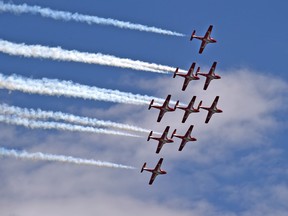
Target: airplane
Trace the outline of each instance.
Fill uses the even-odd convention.
[[[157,155],[159,153],[162,148],[164,144],[168,143],[172,143],[174,142],[173,139],[169,139],[167,136],[168,132],[169,132],[170,126],[167,126],[163,133],[161,137],[156,137],[152,136],[153,131],[151,131],[148,137],[147,141],[150,141],[148,140],[153,139],[159,141],[156,151]]]
[[[146,168],[146,161],[142,167],[141,172],[141,174],[144,170],[152,173],[152,175],[149,182],[149,185],[152,185],[156,177],[159,175],[167,174],[167,172],[161,169],[162,161],[163,163],[163,158],[160,158],[157,164],[154,169],[148,168]]]
[[[208,111],[208,112],[205,122],[206,123],[208,123],[210,119],[214,113],[220,113],[224,112],[220,109],[219,109],[216,107],[219,99],[219,96],[216,96],[211,106],[209,107],[201,107],[201,106],[199,107]]]
[[[171,112],[176,110],[176,106],[178,105],[179,101],[177,101],[174,108],[169,107],[169,103],[171,98],[171,95],[168,95],[162,106],[153,105],[154,101],[154,99],[151,100],[148,110],[150,110],[152,106],[153,107],[160,110],[157,120],[157,122],[160,122],[163,116],[166,112]]]
[[[183,79],[185,79],[183,84],[182,91],[186,91],[185,90],[191,80],[197,80],[201,79],[196,75],[196,77],[193,73],[196,63],[194,62],[193,62],[190,68],[187,73],[187,74],[178,73],[179,68],[177,67],[174,73],[173,77],[174,79],[177,75],[183,77],[185,78]]]
[[[217,65],[217,62],[214,62],[211,67],[208,73],[207,74],[203,73],[200,72],[200,68],[199,66],[196,72],[196,76],[201,75],[206,77],[206,81],[205,82],[203,90],[204,89],[205,91],[208,87],[211,81],[211,80],[216,79],[220,79],[222,78],[218,75],[217,75],[214,73]]]
[[[198,39],[202,41],[199,51],[200,55],[201,54],[208,43],[215,43],[217,42],[214,38],[210,37],[212,31],[213,25],[210,25],[204,37],[200,36],[196,36],[196,34],[195,36],[196,30],[193,31],[190,38],[190,42],[194,38]]]
[[[181,140],[182,138],[182,141],[178,150],[178,151],[182,151],[182,150],[186,144],[187,142],[192,141],[197,141],[197,139],[191,136],[191,132],[192,132],[194,125],[191,125],[185,134],[186,135],[181,136],[183,135],[177,135],[176,132],[176,128],[173,132],[171,138],[176,137],[180,138]]]
[[[182,121],[182,123],[185,123],[186,119],[188,118],[191,113],[195,113],[200,111],[199,107],[202,105],[202,101],[201,100],[197,108],[195,108],[193,107],[196,99],[196,95],[195,97],[194,95],[187,107],[185,107],[177,106],[178,109],[181,109],[185,111]]]

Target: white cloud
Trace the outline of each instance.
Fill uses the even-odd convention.
[[[203,99],[203,105],[210,105],[216,95],[220,95],[219,106],[224,112],[213,116],[208,125],[203,122],[207,113],[203,111],[199,114],[191,114],[186,124],[181,123],[183,113],[181,110],[165,115],[161,123],[155,122],[159,111],[137,106],[116,104],[107,109],[89,110],[83,106],[82,113],[95,116],[99,119],[103,118],[161,131],[168,125],[182,133],[186,131],[190,124],[195,124],[193,134],[199,141],[187,144],[181,153],[177,151],[180,141],[164,146],[159,156],[155,154],[157,141],[146,142],[146,137],[141,139],[65,132],[45,132],[41,130],[29,130],[7,125],[1,126],[0,138],[6,147],[21,147],[30,152],[42,151],[46,153],[70,155],[77,157],[90,158],[141,167],[145,161],[153,168],[160,156],[164,157],[163,167],[168,171],[168,175],[158,177],[151,188],[148,184],[150,173],[142,173],[138,170],[128,171],[73,166],[61,164],[20,161],[13,159],[1,159],[0,169],[2,185],[0,192],[1,213],[23,216],[60,214],[67,215],[91,214],[138,215],[156,214],[161,215],[212,215],[242,216],[259,215],[284,215],[286,208],[284,204],[287,199],[287,188],[279,179],[288,173],[277,169],[277,164],[272,163],[277,157],[285,158],[284,150],[272,146],[273,141],[271,137],[282,127],[285,120],[278,117],[281,112],[287,113],[287,84],[278,78],[270,77],[247,70],[219,72],[222,76],[221,80],[212,81],[207,92],[203,91],[203,79],[197,82],[192,82],[185,92],[181,92],[182,80],[165,77],[148,81],[139,79],[139,89],[154,91],[156,96],[164,98],[171,92],[173,101],[179,99],[187,104],[193,95],[197,95],[197,102]],[[266,161],[272,173],[276,176],[271,183],[262,164]],[[261,184],[256,180],[249,179],[250,172],[259,173]],[[229,208],[226,204],[239,206],[240,211]]]

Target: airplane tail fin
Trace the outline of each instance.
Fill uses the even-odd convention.
[[[148,136],[147,141],[149,141],[151,136],[153,132],[154,131],[151,131]]]
[[[178,72],[179,68],[177,67],[173,75],[173,78],[175,78]]]
[[[174,109],[175,111],[178,106],[179,102],[179,101],[178,99],[175,105]]]
[[[146,162],[145,162],[142,167],[141,170],[141,174],[146,166]]]
[[[150,110],[154,102],[154,99],[152,99],[149,105],[148,110]]]
[[[200,67],[198,67],[196,71],[196,76],[198,76],[198,74],[200,71]]]
[[[197,109],[200,110],[200,106],[202,105],[202,99],[199,104]]]
[[[176,133],[177,129],[175,129],[172,134],[171,136],[171,140],[173,138]]]
[[[190,40],[191,42],[193,38],[194,38],[196,31],[197,30],[194,30],[191,35]]]

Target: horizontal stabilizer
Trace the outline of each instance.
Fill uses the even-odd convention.
[[[142,167],[141,172],[141,174],[146,166],[146,162],[145,162]]]
[[[152,99],[149,105],[148,110],[150,110],[154,102],[154,99]]]
[[[197,30],[194,30],[191,35],[190,40],[191,42],[193,38],[194,38],[196,31]]]
[[[173,138],[176,133],[177,129],[175,129],[172,134],[171,136],[171,140]]]
[[[177,67],[173,75],[173,78],[175,78],[178,72],[179,68]]]
[[[200,67],[198,67],[196,71],[196,76],[198,76],[198,74],[200,71]]]
[[[154,131],[151,131],[148,136],[147,141],[149,141],[151,136],[153,132]]]

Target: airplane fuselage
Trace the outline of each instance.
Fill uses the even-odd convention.
[[[198,40],[205,41],[207,43],[216,43],[216,40],[215,39],[210,37],[206,38],[201,36],[198,36],[194,35],[193,38],[200,39]]]
[[[167,174],[167,172],[163,170],[159,169],[161,168],[157,169],[153,169],[145,168],[143,170],[150,172],[157,175]]]
[[[222,110],[217,108],[218,107],[202,107],[200,108],[204,109],[213,114],[216,113],[222,113],[223,111]]]
[[[208,74],[204,73],[197,73],[200,75],[204,76],[209,79],[211,80],[214,79],[219,79],[222,78],[218,75],[215,75],[207,73]]]

